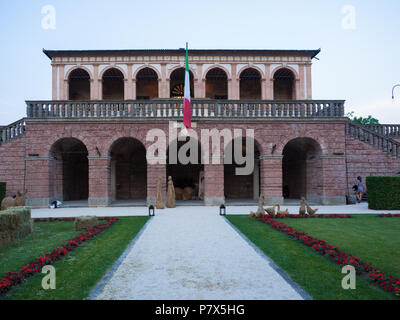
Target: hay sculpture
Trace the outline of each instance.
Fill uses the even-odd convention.
[[[157,186],[157,190],[156,207],[158,209],[165,209],[164,200],[163,202],[162,190],[161,179],[162,178],[158,177]]]
[[[175,200],[175,192],[173,183],[172,178],[170,175],[168,178],[167,198],[166,204],[167,208],[175,208],[176,205]]]
[[[258,203],[258,208],[256,213],[255,214],[257,218],[261,218],[264,217],[264,196],[262,195],[260,195]]]
[[[11,207],[4,211],[0,211],[0,247],[4,246],[24,238],[25,237],[33,232],[33,221],[31,218],[31,212],[30,207]]]
[[[79,217],[76,217],[74,222],[76,231],[83,231],[91,228],[97,225],[98,224],[98,220],[96,216],[83,216]]]
[[[11,207],[21,207],[25,206],[26,202],[26,198],[27,190],[25,190],[24,193],[20,193],[18,190],[16,197],[15,198],[9,197],[4,198],[1,203],[1,210],[6,210]]]
[[[306,214],[306,206],[305,199],[303,196],[301,199],[299,211],[299,215],[301,216],[305,216]]]

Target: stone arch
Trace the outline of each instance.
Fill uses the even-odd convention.
[[[260,158],[263,153],[262,145],[257,140],[252,137],[248,137],[254,144],[253,154],[249,156],[254,160],[254,166],[251,174],[245,175],[237,175],[236,169],[246,165],[241,165],[236,162],[233,153],[235,150],[234,141],[241,138],[237,138],[233,139],[229,142],[224,150],[224,195],[227,200],[240,199],[258,199],[261,192],[261,173]],[[246,137],[242,137],[242,155],[244,156],[248,151]]]
[[[174,68],[170,71],[168,79],[169,79],[170,87],[170,97],[183,97],[183,91],[185,72],[185,68],[180,66]],[[191,96],[193,99],[194,95],[194,82],[196,78],[194,71],[193,72],[191,68],[189,68],[190,80],[190,88]]]
[[[299,199],[302,197],[312,201],[319,201],[320,197],[322,194],[323,185],[322,158],[321,160],[322,150],[321,145],[315,139],[307,137],[297,137],[287,142],[284,147],[282,153],[283,157],[282,162],[282,177],[283,197],[289,199]]]
[[[205,84],[206,98],[217,99],[228,99],[228,75],[226,71],[222,68],[215,66],[207,71],[205,75]]]
[[[102,80],[102,100],[124,100],[125,90],[125,85],[126,75],[124,71],[120,67],[114,66],[110,66],[102,71],[100,79]]]
[[[110,170],[111,192],[111,201],[122,200],[128,201],[139,200],[145,202],[147,194],[147,170],[146,147],[140,140],[132,137],[121,137],[113,141],[108,151],[108,154],[110,158]]]
[[[284,67],[280,67],[274,71],[272,79],[273,79],[273,91],[275,100],[294,100],[296,97],[296,82],[297,77],[296,72],[292,68]]]
[[[227,79],[230,80],[231,80],[232,76],[230,71],[224,66],[219,64],[215,64],[208,67],[208,68],[203,71],[202,80],[206,80],[206,76],[209,71],[216,68],[223,70],[227,76]]]
[[[94,80],[93,75],[90,69],[85,66],[81,65],[76,65],[69,69],[65,74],[64,80],[68,81],[70,74],[74,71],[78,69],[81,69],[85,71],[89,74],[91,82],[92,81]]]
[[[87,201],[89,196],[89,173],[88,150],[85,144],[79,139],[71,137],[63,137],[56,140],[51,146],[49,152],[50,159],[49,164],[49,180],[50,200],[69,201],[76,201],[83,200]]]
[[[90,100],[91,89],[91,85],[92,79],[90,73],[86,68],[77,67],[69,70],[67,79],[68,83],[68,100]]]
[[[300,77],[298,71],[291,66],[287,65],[283,65],[279,66],[276,66],[278,67],[274,68],[271,74],[271,79],[273,79],[275,74],[280,70],[282,69],[286,69],[290,70],[293,74],[295,78],[296,81],[300,79]]]
[[[160,71],[158,69],[151,65],[145,65],[138,67],[134,72],[132,78],[135,79],[137,78],[137,74],[144,69],[148,68],[154,71],[157,75],[158,79],[161,79],[162,77]]]
[[[261,70],[252,66],[253,67],[246,67],[242,68],[239,74],[240,99],[260,100],[262,97],[262,82],[263,74]]]
[[[149,67],[143,67],[135,73],[136,85],[136,98],[139,100],[144,100],[157,98],[159,94],[159,89],[158,85],[160,78],[158,73],[155,68]]]

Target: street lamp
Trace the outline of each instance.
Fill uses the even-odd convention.
[[[398,85],[393,86],[392,91],[392,98],[394,101],[395,96],[394,98],[394,91],[396,87],[400,87],[400,84],[396,84]]]

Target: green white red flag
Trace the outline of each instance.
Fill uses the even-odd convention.
[[[183,122],[186,128],[189,129],[191,128],[191,110],[190,89],[190,75],[189,71],[188,52],[188,45],[186,42],[186,60],[185,71],[184,92],[184,117]]]

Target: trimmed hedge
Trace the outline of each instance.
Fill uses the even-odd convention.
[[[400,209],[400,176],[371,176],[366,178],[367,193],[369,209],[380,210],[396,210]]]
[[[0,205],[2,201],[5,197],[6,193],[6,182],[0,182]]]

